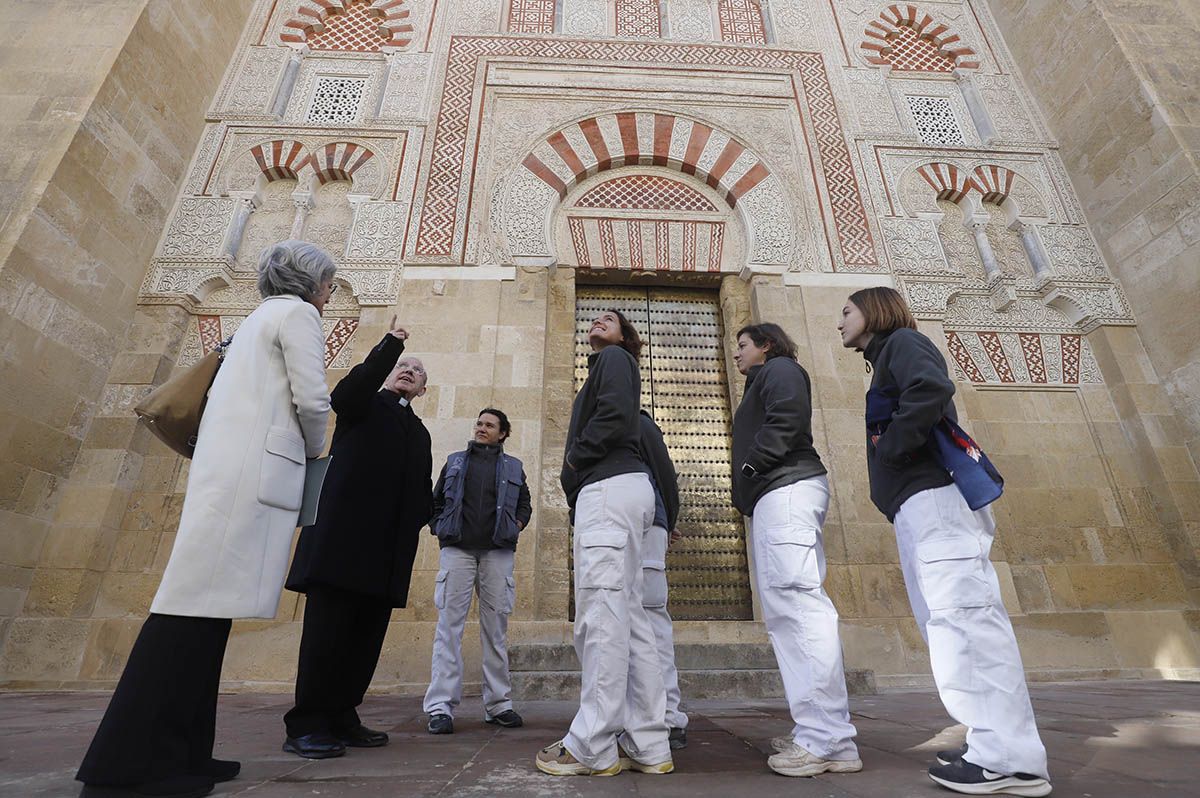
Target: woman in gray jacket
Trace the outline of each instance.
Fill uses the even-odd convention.
[[[826,470],[813,445],[811,429],[811,385],[806,371],[797,362],[795,344],[777,324],[763,323],[739,329],[735,364],[746,379],[746,390],[734,417],[732,453],[733,504],[750,519],[755,583],[795,726],[789,735],[771,740],[776,753],[767,760],[770,768],[781,775],[804,777],[827,772],[855,772],[863,768],[853,738],[857,732],[850,722],[837,612],[822,586],[826,571],[821,532],[830,498]]]

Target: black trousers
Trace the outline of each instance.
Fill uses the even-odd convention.
[[[288,736],[297,737],[316,733],[335,734],[355,728],[360,722],[356,709],[361,704],[375,672],[392,609],[388,601],[327,586],[312,586],[307,591],[295,695],[295,705],[284,717]]]
[[[75,778],[91,785],[139,785],[202,772],[211,760],[215,736],[216,710],[221,669],[232,620],[150,614],[139,634],[105,714]]]

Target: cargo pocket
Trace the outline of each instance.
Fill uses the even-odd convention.
[[[616,528],[615,530],[594,530],[581,533],[577,530],[579,545],[579,556],[577,562],[577,584],[580,589],[596,589],[619,590],[624,589],[624,550],[628,540],[628,532]]]
[[[772,527],[766,530],[767,575],[769,587],[782,588],[815,589],[821,586],[821,574],[816,550],[817,532],[812,528],[789,526]]]
[[[943,610],[984,607],[993,604],[992,590],[982,570],[982,550],[979,542],[971,537],[933,538],[918,544],[919,572],[920,587],[929,610]]]
[[[515,606],[515,580],[513,576],[506,576],[503,603],[500,610],[503,614],[511,614]]]
[[[299,510],[302,502],[305,466],[305,451],[303,439],[282,427],[270,427],[267,433],[261,465],[258,492],[259,503],[285,510]]]
[[[446,600],[446,584],[448,572],[445,570],[439,570],[435,578],[434,597],[434,607],[440,610],[445,608]]]
[[[658,609],[666,606],[668,589],[664,562],[658,561],[643,561],[643,574],[644,578],[643,593],[643,607],[651,609]]]

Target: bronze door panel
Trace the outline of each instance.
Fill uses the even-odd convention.
[[[685,536],[668,550],[669,607],[673,618],[705,620],[751,619],[752,611],[744,522],[730,502],[730,447],[731,417],[719,304],[714,293],[681,289],[578,286],[576,295],[575,387],[577,391],[587,377],[587,330],[593,318],[608,307],[622,311],[638,330],[645,344],[641,357],[642,406],[650,411],[659,425],[679,475],[681,510],[678,526]]]

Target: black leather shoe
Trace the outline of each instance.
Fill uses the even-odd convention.
[[[427,727],[430,734],[454,734],[452,717],[444,714],[435,714],[431,716]]]
[[[485,723],[497,725],[507,728],[514,728],[523,726],[523,719],[518,713],[511,709],[509,709],[493,717],[489,717],[485,718]]]
[[[201,798],[210,794],[215,786],[211,778],[200,776],[182,776],[159,781],[136,785],[118,786],[83,785],[79,798]]]
[[[229,760],[221,760],[213,758],[209,760],[208,764],[200,768],[198,775],[208,778],[217,783],[225,782],[232,780],[238,776],[240,772],[240,762]]]
[[[313,759],[333,758],[343,756],[346,752],[345,744],[332,735],[321,733],[315,733],[298,737],[287,737],[283,746],[283,751],[296,754],[304,758]]]
[[[385,732],[373,730],[360,724],[353,729],[337,732],[336,736],[346,747],[360,747],[364,748],[381,747],[388,743],[389,737]]]
[[[671,727],[669,733],[669,746],[671,750],[678,750],[687,747],[687,736],[685,728],[675,727]]]

